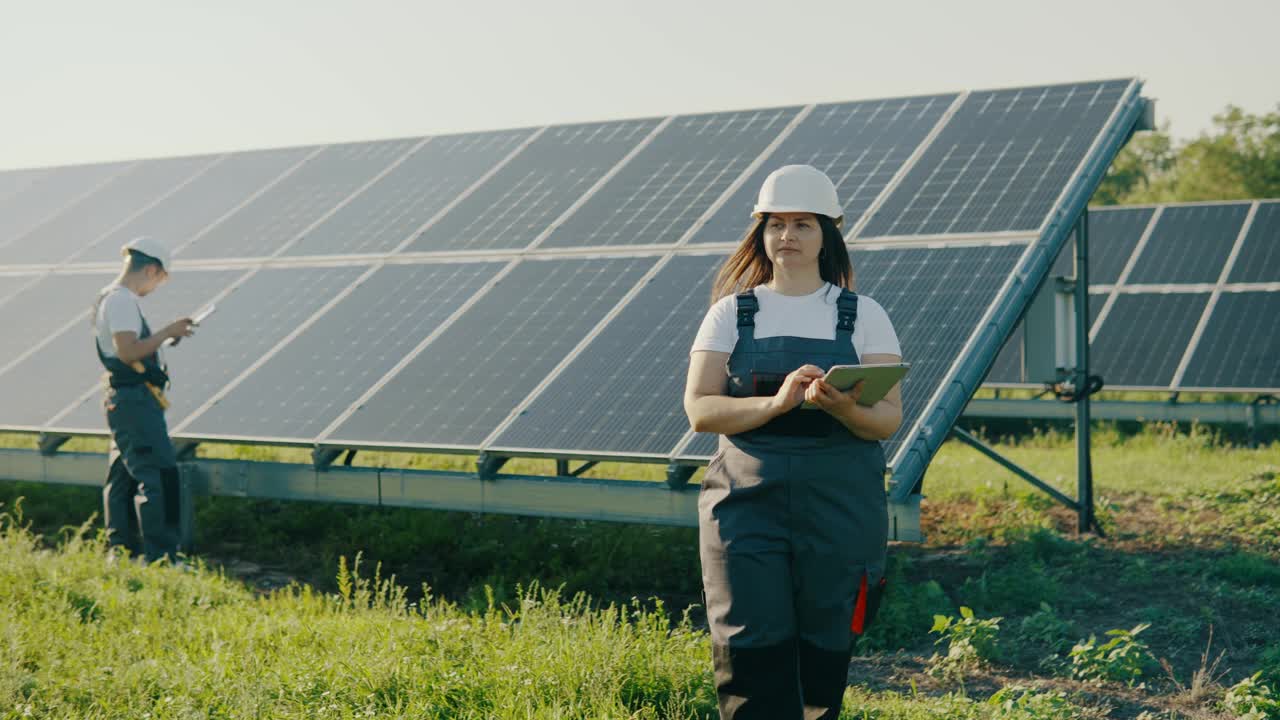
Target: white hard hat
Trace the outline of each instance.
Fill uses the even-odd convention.
[[[793,212],[806,212],[829,216],[839,227],[843,218],[843,210],[838,200],[835,186],[825,173],[810,165],[786,165],[772,172],[763,183],[753,213],[757,217],[764,213]]]
[[[124,244],[121,249],[121,254],[127,256],[131,250],[156,259],[167,273],[170,269],[170,254],[169,249],[166,245],[154,238],[146,236],[141,236],[133,239]]]

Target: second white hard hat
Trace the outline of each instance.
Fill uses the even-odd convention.
[[[141,236],[133,239],[124,244],[121,249],[121,254],[127,256],[131,250],[156,259],[166,272],[170,272],[170,254],[169,249],[165,244],[154,238],[147,236]]]
[[[843,210],[838,200],[835,186],[825,173],[810,165],[786,165],[772,172],[764,181],[752,215],[759,216],[763,213],[792,212],[806,212],[825,215],[833,219],[838,227],[843,219]]]

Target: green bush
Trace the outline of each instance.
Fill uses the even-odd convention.
[[[1112,639],[1099,646],[1095,635],[1090,635],[1088,640],[1076,644],[1069,653],[1072,664],[1073,677],[1084,680],[1108,680],[1125,682],[1132,685],[1154,662],[1145,643],[1136,637],[1150,625],[1140,624],[1130,630],[1114,629],[1105,633]]]
[[[1280,701],[1266,684],[1261,679],[1261,672],[1243,680],[1227,690],[1222,703],[1223,709],[1231,713],[1235,720],[1280,720]]]
[[[948,651],[944,657],[936,654],[929,660],[929,671],[933,675],[953,680],[962,676],[964,672],[977,668],[997,657],[999,624],[1003,618],[978,619],[971,608],[962,605],[959,618],[941,615],[936,615],[930,632],[940,635],[935,644],[947,643]]]

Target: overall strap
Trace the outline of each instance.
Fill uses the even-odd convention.
[[[851,347],[853,334],[856,324],[858,301],[858,296],[853,292],[847,289],[842,289],[837,302],[837,317],[835,339],[839,347],[847,349]]]
[[[755,316],[759,308],[759,302],[752,289],[736,295],[738,347],[749,347],[754,344]]]

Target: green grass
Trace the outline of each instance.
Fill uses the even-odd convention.
[[[411,717],[714,717],[707,643],[702,629],[695,530],[372,507],[202,497],[197,504],[197,547],[214,572],[186,576],[164,568],[106,567],[96,542],[58,531],[84,523],[100,506],[97,489],[0,482],[0,502],[9,510],[20,495],[31,531],[5,529],[0,570],[0,718],[19,717],[29,703],[36,717],[358,717],[364,714]],[[1273,636],[1280,611],[1280,444],[1248,449],[1201,428],[1152,426],[1133,434],[1100,424],[1093,460],[1106,537],[1076,536],[1070,513],[960,443],[946,443],[928,474],[922,519],[929,542],[891,550],[889,598],[869,635],[860,640],[844,717],[923,718],[1217,718],[1224,688],[1258,671],[1273,686],[1280,681],[1280,650]],[[1170,668],[1142,676],[1142,686],[1074,681],[1067,651],[1081,639],[1150,622],[1140,637]],[[928,674],[934,615],[956,615],[961,604],[975,608],[979,618],[1001,617],[998,661],[957,681]],[[1048,432],[999,442],[1002,451],[1068,492],[1074,485],[1074,450],[1069,436]],[[469,457],[360,453],[357,462],[408,467],[470,469]],[[404,589],[375,591],[337,574],[341,560],[361,554]],[[1202,693],[1188,691],[1212,629],[1212,655],[1225,650],[1219,676]],[[304,451],[209,445],[207,456],[308,460]],[[662,466],[617,465],[593,470],[604,476],[650,481],[662,477]],[[550,473],[551,461],[512,461],[512,472]]]

